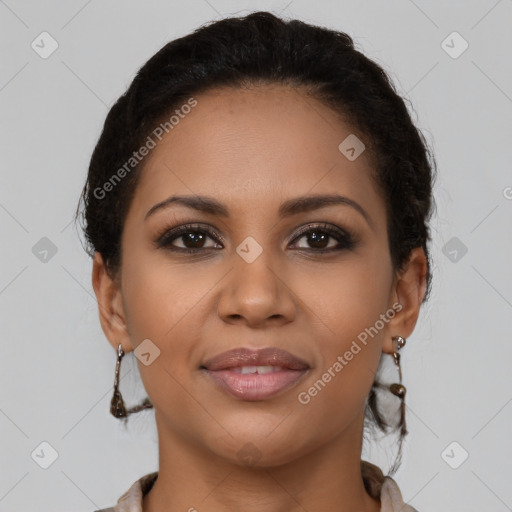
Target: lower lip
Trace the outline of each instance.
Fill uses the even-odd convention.
[[[206,370],[206,372],[213,380],[218,385],[224,390],[236,397],[245,400],[262,400],[273,396],[293,386],[308,370],[295,370],[285,369],[275,372],[263,374],[242,374],[228,369],[214,371]]]

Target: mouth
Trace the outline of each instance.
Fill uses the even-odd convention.
[[[306,362],[284,350],[272,347],[256,351],[243,348],[239,348],[225,352],[207,361],[200,367],[220,389],[239,399],[250,401],[262,400],[283,393],[295,385],[308,371],[310,367]]]

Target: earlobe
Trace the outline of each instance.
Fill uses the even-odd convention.
[[[108,273],[104,262],[101,253],[96,252],[94,256],[92,274],[92,283],[98,304],[100,321],[102,329],[110,344],[117,350],[120,343],[126,353],[132,350],[127,329],[122,301],[121,291],[118,282],[112,279]]]
[[[418,247],[412,250],[406,267],[396,278],[391,303],[398,303],[401,307],[393,319],[389,322],[388,331],[388,339],[384,340],[383,350],[387,353],[393,353],[392,336],[398,335],[407,338],[412,334],[418,319],[421,305],[426,292],[426,278],[428,265],[426,256],[422,248]]]

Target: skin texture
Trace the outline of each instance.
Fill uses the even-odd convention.
[[[158,512],[195,509],[202,512],[233,510],[283,512],[328,510],[378,512],[381,504],[366,493],[360,471],[364,406],[383,352],[392,354],[392,335],[409,336],[413,331],[425,291],[426,260],[422,248],[413,249],[407,269],[399,274],[393,271],[389,252],[384,199],[371,178],[372,166],[367,152],[350,162],[337,147],[352,132],[365,139],[328,108],[300,91],[280,85],[262,85],[248,89],[216,89],[196,97],[198,105],[164,138],[145,160],[145,166],[126,220],[122,240],[122,268],[117,280],[109,278],[99,252],[94,257],[92,282],[98,300],[101,325],[112,347],[132,351],[146,338],[159,347],[161,355],[148,366],[138,363],[143,383],[155,409],[159,441],[159,478],[143,502],[144,512]],[[199,367],[207,359],[235,347],[259,348],[279,346],[306,361],[311,369],[295,386],[267,400],[242,401],[217,388]],[[298,392],[307,391],[367,327],[371,326],[396,302],[402,307],[329,383],[307,404],[298,403]],[[369,221],[351,205],[334,205],[284,218],[277,216],[281,202],[295,197],[335,193],[348,197],[364,208]],[[198,243],[179,236],[171,242],[179,248],[200,248],[196,256],[154,246],[160,232],[189,222],[211,227],[224,242],[207,237]],[[175,204],[144,219],[151,206],[173,195],[208,195],[223,203],[231,214],[228,219]],[[354,247],[343,248],[343,241],[329,236],[322,245],[307,235],[295,238],[299,227],[323,222],[354,234]],[[249,264],[235,250],[250,235],[264,250],[256,260]],[[260,458],[255,466],[246,465],[240,457],[249,442]],[[342,250],[322,254],[317,251],[342,244]]]

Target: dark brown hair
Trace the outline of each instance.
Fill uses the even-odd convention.
[[[120,243],[125,217],[133,197],[144,162],[136,165],[106,194],[98,193],[117,171],[122,168],[159,124],[193,96],[213,88],[226,86],[236,88],[267,83],[287,84],[299,88],[326,105],[345,119],[361,134],[374,163],[375,179],[386,201],[390,253],[394,270],[404,269],[413,248],[422,247],[428,262],[426,301],[431,290],[431,265],[428,247],[430,239],[428,223],[434,206],[432,190],[436,167],[434,158],[422,134],[413,124],[404,100],[398,93],[384,69],[357,50],[351,37],[345,33],[311,25],[298,20],[286,21],[268,12],[256,12],[244,17],[227,18],[204,25],[188,35],[169,42],[141,67],[127,90],[110,109],[90,162],[88,177],[82,192],[76,215],[82,202],[84,209],[82,216],[88,254],[101,253],[111,276],[118,276],[122,258]],[[376,389],[379,384],[376,380],[369,396],[365,415],[385,433],[388,426],[378,410]],[[407,432],[401,423],[400,443]]]

